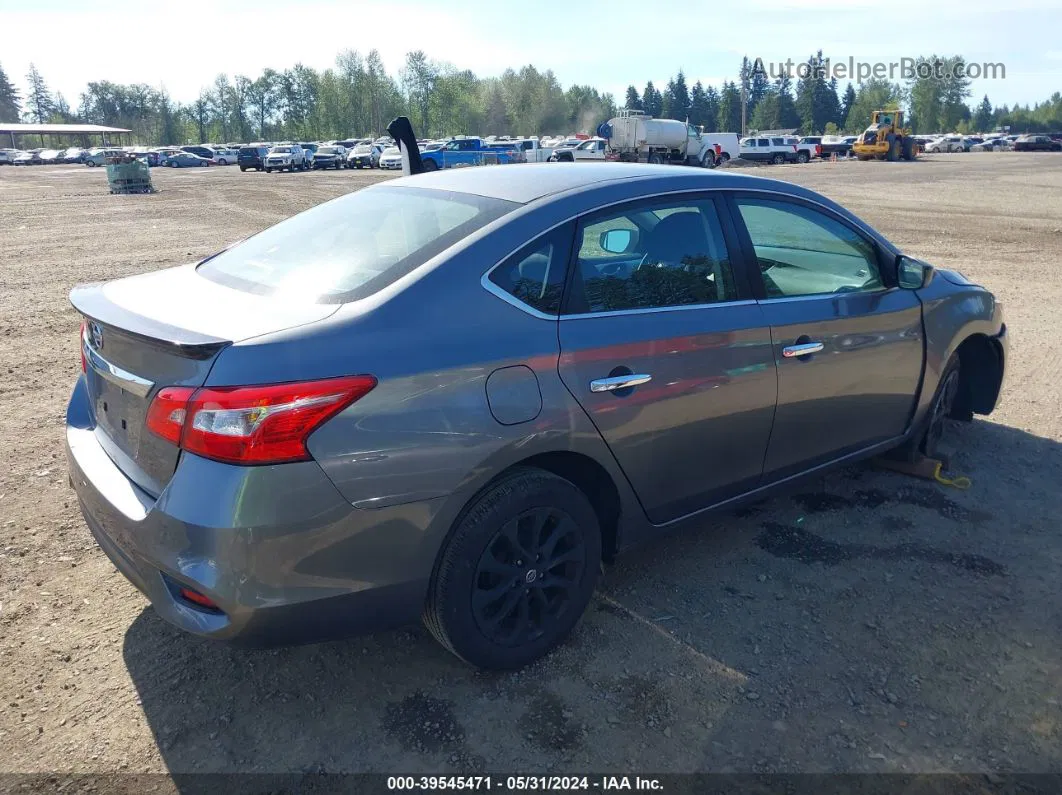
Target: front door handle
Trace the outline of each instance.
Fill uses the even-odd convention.
[[[590,388],[591,392],[596,393],[608,392],[638,386],[650,382],[653,377],[649,374],[625,374],[625,375],[613,376],[594,380],[590,382]]]
[[[808,342],[789,346],[783,348],[783,356],[787,358],[796,358],[805,356],[820,352],[825,348],[823,342]]]

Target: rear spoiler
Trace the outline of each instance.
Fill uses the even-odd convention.
[[[69,299],[74,308],[87,319],[112,327],[152,345],[168,349],[188,358],[199,359],[209,358],[222,348],[231,344],[231,340],[222,339],[156,321],[130,311],[108,299],[103,290],[104,282],[77,285],[70,293]]]

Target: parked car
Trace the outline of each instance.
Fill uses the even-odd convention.
[[[928,153],[947,153],[960,152],[964,151],[964,147],[962,137],[957,135],[950,135],[937,138],[925,145],[924,151]]]
[[[312,166],[315,169],[333,168],[337,170],[346,167],[346,152],[341,146],[329,145],[319,147],[313,155]]]
[[[256,170],[264,170],[265,166],[265,161],[271,148],[267,145],[253,144],[251,145],[243,146],[239,149],[237,157],[237,163],[243,172],[252,168]]]
[[[124,150],[116,148],[97,148],[90,150],[85,156],[83,161],[86,166],[93,167],[105,165],[107,159],[120,156],[124,153]]]
[[[41,165],[52,165],[63,162],[63,154],[61,151],[52,149],[44,149],[39,154],[39,160]]]
[[[776,164],[793,163],[798,162],[798,139],[781,136],[766,137],[762,136],[754,136],[743,139],[740,143],[740,156],[745,160],[764,161]]]
[[[185,167],[195,167],[199,166],[206,167],[215,165],[212,158],[204,157],[189,151],[183,150],[171,154],[162,159],[161,165],[174,168]]]
[[[307,167],[311,166],[313,161],[313,157],[319,147],[319,145],[315,143],[300,143],[299,146],[301,146],[305,154]]]
[[[19,153],[19,150],[4,148],[0,148],[0,165],[13,165],[15,158]]]
[[[381,147],[375,144],[358,144],[351,149],[347,156],[347,168],[374,168],[378,167],[381,154],[383,150]]]
[[[1062,142],[1054,140],[1046,135],[1029,135],[1020,137],[1013,143],[1013,151],[1062,151]]]
[[[307,166],[306,154],[304,149],[296,144],[273,146],[267,154],[265,165],[265,172],[270,173],[274,170],[286,170],[290,172],[297,170],[305,170]]]
[[[950,421],[993,412],[999,396],[1008,347],[1001,306],[987,289],[903,254],[878,232],[830,199],[795,184],[744,175],[616,163],[575,167],[465,168],[401,178],[340,196],[195,264],[73,289],[69,300],[83,317],[82,364],[65,416],[69,479],[87,523],[103,551],[167,621],[194,635],[258,644],[311,641],[420,619],[448,650],[481,668],[516,668],[544,655],[570,632],[591,600],[603,559],[676,528],[703,527],[708,515],[883,452],[933,455]]]
[[[972,145],[970,151],[974,152],[995,151],[1009,151],[1012,147],[1010,142],[1004,138],[989,138],[978,144]]]
[[[88,150],[78,147],[70,147],[65,150],[62,155],[62,161],[65,163],[73,164],[75,163],[79,164],[83,162]]]
[[[379,156],[378,165],[381,169],[401,169],[403,166],[401,152],[397,146],[390,146],[383,150]]]
[[[20,151],[14,156],[13,165],[19,166],[40,165],[39,150]]]
[[[214,149],[210,147],[202,145],[179,146],[181,151],[191,153],[203,158],[216,162],[215,159],[216,153]]]
[[[236,164],[238,157],[238,151],[234,149],[224,148],[214,149],[214,155],[213,159],[216,164],[221,165],[231,165]]]

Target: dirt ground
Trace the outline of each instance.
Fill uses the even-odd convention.
[[[574,637],[551,657],[519,673],[477,674],[438,647],[420,626],[343,642],[266,652],[238,650],[184,636],[160,620],[92,542],[68,485],[62,441],[64,406],[79,368],[78,319],[66,300],[71,286],[191,261],[298,211],[381,178],[378,173],[243,174],[234,168],[153,171],[157,196],[108,196],[104,171],[80,167],[0,168],[0,742],[0,772],[327,772],[823,771],[1062,772],[1062,401],[1059,397],[1062,319],[1062,155],[1005,153],[932,156],[915,163],[817,163],[756,170],[820,190],[863,216],[908,252],[985,284],[1004,302],[1012,346],[1003,400],[998,412],[954,431],[953,469],[973,479],[965,492],[861,466],[820,477],[787,496],[706,523],[702,531],[669,536],[612,566]]]

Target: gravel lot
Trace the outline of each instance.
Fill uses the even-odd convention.
[[[242,174],[236,169],[154,170],[155,196],[109,196],[103,170],[74,167],[0,168],[0,526],[0,772],[374,771],[379,772],[774,771],[1062,771],[1062,423],[1058,393],[1062,355],[1062,155],[1008,153],[930,156],[911,164],[842,162],[763,168],[754,172],[809,185],[853,209],[910,252],[987,285],[1004,301],[1012,348],[1001,408],[952,434],[953,468],[974,481],[966,493],[862,466],[807,482],[795,493],[707,523],[702,531],[670,536],[610,568],[584,621],[565,648],[527,670],[506,676],[477,674],[440,649],[420,627],[343,642],[266,652],[237,650],[185,636],[163,623],[95,546],[68,487],[61,441],[65,403],[79,367],[76,316],[65,298],[71,286],[197,259],[297,211],[382,178],[378,173]]]

